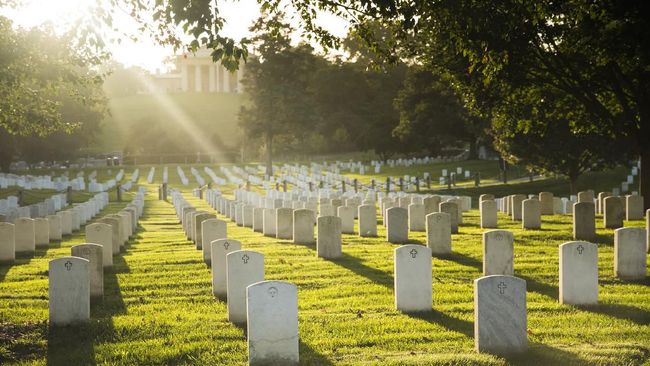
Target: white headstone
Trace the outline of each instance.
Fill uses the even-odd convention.
[[[119,253],[119,247],[117,248],[117,252],[114,253],[113,242],[112,236],[113,232],[111,225],[104,223],[93,223],[85,227],[86,242],[101,245],[103,249],[102,253],[103,267],[112,267],[113,263],[113,255]]]
[[[598,248],[596,244],[578,241],[563,243],[559,248],[559,302],[563,304],[582,305],[594,305],[598,303]]]
[[[248,286],[246,303],[247,317],[247,329],[249,365],[276,365],[297,366],[299,362],[298,306],[297,287],[291,283],[280,281],[261,281]]]
[[[293,242],[297,244],[315,244],[314,233],[314,218],[315,216],[313,211],[306,209],[297,209],[293,211]]]
[[[449,213],[439,212],[427,214],[426,219],[427,245],[431,250],[432,254],[439,255],[446,255],[451,254],[451,219]]]
[[[89,261],[88,265],[90,282],[90,294],[91,298],[100,299],[102,298],[104,293],[103,256],[103,246],[99,244],[85,243],[71,247],[71,256],[83,258]]]
[[[241,250],[241,244],[238,240],[224,239],[219,239],[211,242],[211,256],[212,278],[212,284],[213,294],[217,297],[225,297],[227,294],[227,280],[226,261],[226,257],[230,252]]]
[[[15,228],[14,224],[4,222],[0,222],[0,263],[13,263],[15,259]]]
[[[348,206],[339,206],[337,210],[337,215],[341,220],[341,229],[342,233],[349,234],[354,234],[354,216],[355,208]]]
[[[404,243],[408,241],[408,213],[407,209],[399,207],[393,207],[387,210],[387,230],[386,228],[387,236],[387,241],[391,243]]]
[[[15,229],[15,247],[16,253],[28,254],[32,255],[35,251],[35,233],[34,220],[30,218],[19,218],[14,221]]]
[[[47,248],[49,245],[49,224],[48,219],[44,218],[34,218],[35,238],[35,242],[36,248]]]
[[[90,316],[90,286],[89,261],[82,258],[70,256],[56,259],[50,261],[48,274],[49,278],[49,320],[51,325],[67,325],[79,322],[85,322],[89,320]]]
[[[617,277],[626,280],[641,280],[646,278],[646,256],[647,249],[646,242],[646,233],[645,229],[636,227],[617,228],[614,232],[614,271]]]
[[[527,350],[527,343],[526,282],[522,279],[512,276],[494,275],[479,278],[474,281],[474,322],[475,350],[481,353],[502,354],[507,354],[523,352]]]
[[[374,204],[371,205],[362,205],[358,207],[359,227],[359,235],[362,237],[377,237],[377,217],[376,208]]]
[[[264,256],[260,253],[248,250],[239,250],[230,253],[226,256],[227,286],[227,308],[229,321],[236,323],[244,323],[247,321],[246,302],[246,289],[250,285],[264,280]]]
[[[334,216],[320,216],[317,220],[317,256],[323,258],[331,259],[340,257],[342,255],[341,240],[341,218]]]
[[[215,218],[211,218],[202,222],[201,229],[202,231],[201,236],[203,259],[205,263],[211,263],[211,254],[212,242],[219,239],[227,239],[227,224],[223,221]]]
[[[513,275],[514,271],[513,267],[514,247],[513,248],[514,241],[512,232],[505,230],[490,230],[483,233],[483,273],[485,276],[496,275]]]
[[[431,311],[432,307],[432,271],[431,250],[427,247],[412,244],[398,247],[394,251],[394,270],[395,276],[394,281],[396,310],[405,312],[414,312]]]

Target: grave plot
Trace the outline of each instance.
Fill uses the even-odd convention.
[[[596,241],[598,245],[599,280],[608,284],[599,288],[599,307],[561,304],[558,293],[559,259],[558,245],[573,240],[573,224],[571,215],[541,215],[541,229],[525,229],[500,210],[496,229],[512,232],[514,239],[512,264],[514,276],[525,281],[525,347],[521,339],[522,321],[515,327],[500,327],[497,331],[506,332],[508,343],[524,350],[522,354],[501,356],[500,344],[482,342],[488,352],[476,353],[475,323],[475,280],[483,276],[483,252],[479,210],[464,211],[458,234],[441,230],[430,238],[445,254],[431,256],[431,311],[400,311],[395,304],[395,250],[402,244],[388,244],[385,225],[377,225],[377,237],[361,237],[356,219],[353,234],[341,233],[341,255],[337,258],[318,258],[316,243],[294,244],[292,240],[280,240],[237,224],[219,212],[216,218],[226,223],[228,238],[240,241],[242,250],[258,252],[264,256],[264,279],[295,285],[297,292],[297,322],[285,322],[282,331],[288,343],[277,344],[284,352],[251,352],[251,344],[268,335],[249,331],[248,338],[242,326],[228,321],[227,302],[213,295],[212,270],[204,261],[204,251],[188,240],[174,208],[170,203],[158,200],[154,185],[150,188],[138,238],[131,241],[126,252],[115,258],[112,275],[107,275],[103,302],[91,316],[95,321],[85,328],[94,338],[63,331],[62,335],[33,354],[33,358],[45,361],[46,355],[59,364],[66,361],[147,364],[245,364],[256,357],[282,357],[294,363],[297,341],[300,364],[317,365],[373,363],[380,364],[462,362],[472,364],[615,364],[619,363],[640,364],[647,353],[642,340],[648,333],[645,319],[650,309],[647,285],[642,281],[616,279],[614,271],[614,231],[603,228],[601,215],[596,216]],[[186,187],[183,196],[198,211],[216,212],[207,200],[194,197]],[[23,325],[27,319],[47,319],[46,301],[29,317],[14,311],[9,315]],[[408,231],[408,243],[426,248],[428,232]],[[270,306],[270,287],[248,294],[263,306]],[[16,296],[14,306],[25,305],[25,297]],[[25,279],[32,287],[40,281],[37,277]],[[451,237],[451,253],[447,252],[446,234]],[[5,276],[0,283],[3,294],[9,277]],[[234,199],[234,191],[223,189],[227,198]],[[382,211],[377,205],[377,221],[381,223]],[[45,339],[44,329],[33,331]],[[9,312],[0,306],[0,314],[4,316]],[[287,311],[287,319],[293,319],[293,313]],[[644,226],[640,220],[632,225]],[[626,347],[617,347],[624,340]]]

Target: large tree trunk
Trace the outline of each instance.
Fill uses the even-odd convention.
[[[640,159],[641,161],[641,168],[639,174],[639,194],[643,196],[644,200],[644,210],[650,209],[650,145],[647,145],[642,148]]]
[[[476,137],[472,136],[468,139],[469,144],[469,148],[468,159],[471,160],[477,160],[478,158],[478,150],[477,141]]]
[[[12,160],[13,156],[13,141],[12,136],[7,133],[4,129],[0,128],[0,172],[9,173]]]
[[[578,176],[568,176],[570,188],[570,194],[573,195],[577,195],[577,182]]]
[[[272,133],[268,132],[267,132],[265,137],[266,139],[266,175],[270,178],[273,174],[273,169],[272,171],[273,166],[272,159],[272,143],[273,137]]]

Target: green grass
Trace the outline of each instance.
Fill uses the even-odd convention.
[[[266,278],[292,282],[298,286],[299,308],[300,356],[304,365],[432,365],[535,365],[641,365],[650,363],[650,280],[624,283],[613,276],[613,230],[600,229],[603,221],[598,217],[600,285],[599,306],[585,308],[558,304],[558,245],[571,240],[570,216],[544,216],[542,229],[525,231],[500,214],[498,227],[514,231],[515,240],[515,274],[527,281],[527,303],[530,350],[521,356],[506,358],[474,353],[473,348],[473,280],[481,275],[481,230],[478,226],[478,211],[468,212],[459,234],[453,236],[453,256],[433,259],[433,312],[411,316],[395,311],[393,303],[393,251],[397,246],[384,241],[385,231],[380,227],[379,238],[360,238],[353,235],[343,235],[343,257],[335,261],[316,258],[314,246],[297,245],[266,237],[228,222],[229,237],[241,240],[243,248],[259,251],[265,255]],[[87,326],[47,330],[47,261],[68,254],[71,246],[84,240],[78,234],[37,253],[34,258],[21,258],[15,265],[0,267],[0,363],[11,365],[241,365],[247,362],[246,336],[243,329],[226,321],[226,303],[212,296],[210,270],[202,263],[202,256],[185,237],[170,204],[157,200],[155,186],[149,186],[144,215],[137,234],[106,274],[104,302],[92,308],[92,321]],[[186,191],[185,197],[199,208],[208,209],[207,204],[194,198]],[[424,233],[411,234],[412,243],[424,243]],[[118,210],[122,206],[112,203],[108,211]],[[641,227],[642,220],[625,224]]]

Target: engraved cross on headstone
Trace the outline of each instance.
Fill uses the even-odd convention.
[[[278,291],[276,287],[270,287],[268,290],[269,295],[274,298],[277,295]]]
[[[409,253],[411,254],[412,258],[416,258],[417,254],[418,253],[416,249],[412,249]]]
[[[242,256],[242,260],[246,265],[249,260],[250,259],[248,255],[244,254],[244,256]]]
[[[72,266],[72,263],[69,261],[68,261],[63,265],[66,267],[67,271],[70,271]]]
[[[578,253],[581,255],[584,250],[584,247],[581,245],[580,244],[577,248]]]
[[[499,288],[500,294],[504,294],[504,292],[507,287],[507,286],[504,282],[500,282],[498,286],[497,287]]]
[[[223,245],[226,250],[228,250],[228,249],[230,245],[230,243],[226,241]]]

